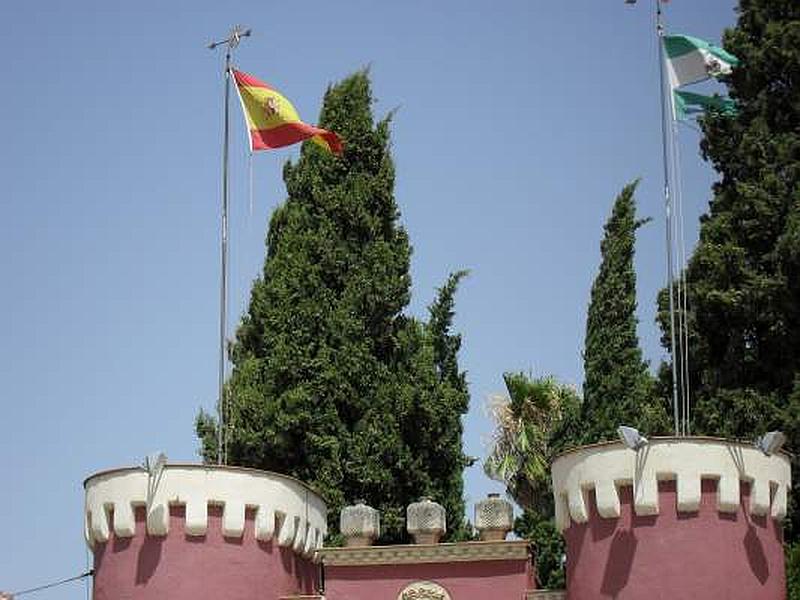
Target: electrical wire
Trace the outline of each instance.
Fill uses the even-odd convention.
[[[17,597],[33,593],[58,586],[89,577],[94,576],[94,570],[90,570],[79,575],[54,582],[10,593],[10,597],[12,600]]]

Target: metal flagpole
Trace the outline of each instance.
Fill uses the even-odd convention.
[[[231,70],[231,54],[233,49],[237,47],[242,37],[247,37],[251,35],[251,29],[244,30],[237,25],[231,31],[228,38],[209,44],[208,48],[213,50],[222,45],[226,45],[225,66],[224,112],[222,199],[221,232],[221,269],[220,314],[219,364],[217,409],[218,417],[217,440],[217,461],[219,465],[225,463],[224,442],[224,420],[225,416],[224,393],[226,354],[227,308],[228,234],[229,176],[229,129]]]
[[[672,362],[672,390],[675,436],[680,435],[678,387],[675,326],[674,277],[673,248],[673,215],[669,176],[669,146],[668,137],[670,129],[667,125],[668,120],[666,101],[668,87],[665,80],[664,67],[665,58],[663,41],[664,31],[661,0],[655,0],[656,14],[656,27],[658,47],[661,109],[662,145],[664,185],[664,196],[666,220],[667,272],[667,284],[669,296],[670,334],[670,350]]]
[[[681,378],[687,386],[688,376],[684,379],[683,372],[685,363],[683,351],[679,360],[676,351],[674,269],[673,252],[674,248],[673,231],[674,224],[673,205],[670,188],[670,172],[671,146],[669,142],[672,130],[671,123],[672,116],[667,114],[667,97],[670,96],[670,109],[672,106],[671,89],[665,77],[665,53],[663,41],[664,31],[662,4],[665,0],[655,0],[655,20],[658,48],[659,72],[659,84],[661,111],[662,148],[666,226],[667,284],[669,296],[670,346],[672,381],[672,394],[675,436],[688,432],[688,393],[684,392],[684,407],[679,406],[679,386],[678,363],[680,359]],[[680,411],[684,412],[685,426],[681,426]],[[635,5],[638,0],[625,0],[626,4]],[[681,341],[688,343],[688,329],[685,339],[681,333]]]

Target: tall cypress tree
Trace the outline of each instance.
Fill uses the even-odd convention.
[[[461,445],[461,416],[468,407],[467,391],[457,365],[458,337],[450,334],[453,298],[460,274],[455,275],[441,293],[430,325],[402,315],[410,299],[410,245],[394,197],[394,167],[390,152],[389,117],[374,123],[369,75],[361,71],[327,90],[319,124],[340,134],[346,143],[343,157],[335,157],[309,142],[302,147],[300,160],[283,168],[288,200],[273,213],[267,237],[267,253],[262,274],[253,285],[249,306],[230,349],[234,369],[227,387],[226,432],[228,463],[288,473],[315,486],[328,501],[331,531],[336,534],[339,508],[357,498],[364,498],[384,513],[385,541],[403,540],[404,506],[422,494],[432,495],[448,507],[448,519],[458,526],[463,514],[461,479],[464,463]],[[202,412],[196,423],[206,460],[216,457],[215,420]]]
[[[737,25],[724,33],[723,46],[740,59],[740,64],[726,80],[731,97],[737,102],[738,114],[732,117],[711,112],[702,119],[702,153],[720,175],[707,213],[701,218],[699,242],[686,271],[689,309],[691,382],[693,405],[693,432],[751,439],[769,429],[783,429],[790,433],[793,451],[800,450],[800,287],[800,4],[795,0],[741,0]],[[794,486],[793,539],[800,534],[800,486]],[[662,292],[660,306],[662,329],[666,327],[666,294]],[[795,461],[794,478],[800,476]]]
[[[572,431],[583,444],[616,438],[617,426],[626,424],[637,427],[648,433],[662,433],[669,427],[666,412],[655,392],[654,382],[643,359],[637,334],[636,301],[636,278],[634,266],[635,232],[647,220],[637,220],[634,195],[638,182],[634,182],[624,187],[616,199],[601,244],[601,266],[592,287],[587,319],[584,359],[583,403],[581,409],[581,429]]]

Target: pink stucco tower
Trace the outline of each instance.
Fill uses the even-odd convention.
[[[791,484],[789,456],[782,454],[767,456],[751,445],[718,439],[693,437],[685,438],[656,438],[635,452],[618,442],[586,446],[560,455],[553,463],[552,474],[557,523],[567,541],[567,598],[571,600],[616,599],[637,599],[779,600],[785,598],[785,577],[781,522],[786,513],[788,490]]]
[[[319,496],[305,484],[286,476],[243,468],[190,465],[167,465],[156,475],[138,467],[101,472],[86,479],[86,537],[94,555],[94,600],[195,600],[199,598],[224,598],[228,600],[279,600],[315,594],[319,583],[319,569],[313,560],[326,532],[326,506]]]

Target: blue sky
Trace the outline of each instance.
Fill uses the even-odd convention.
[[[172,460],[197,460],[193,421],[199,406],[212,407],[216,393],[221,111],[221,57],[204,46],[239,22],[255,31],[236,53],[238,66],[269,82],[290,98],[306,121],[315,122],[326,85],[370,64],[378,116],[398,107],[393,129],[397,199],[414,247],[412,313],[421,315],[451,270],[471,269],[458,295],[456,327],[463,334],[462,367],[468,371],[473,404],[465,421],[465,452],[482,458],[491,428],[483,407],[489,394],[502,391],[503,371],[529,370],[581,385],[586,302],[598,264],[601,229],[617,191],[640,175],[639,212],[656,220],[640,231],[637,249],[640,333],[646,356],[656,365],[663,358],[654,321],[654,298],[665,278],[657,66],[650,3],[630,8],[620,0],[468,2],[155,2],[51,2],[7,2],[0,6],[1,93],[0,300],[0,394],[3,434],[0,438],[0,589],[19,589],[78,573],[87,564],[82,535],[82,480],[97,469],[138,463],[146,453],[162,448]],[[253,213],[249,211],[245,140],[240,114],[234,114],[231,247],[231,320],[237,320],[263,259],[265,226],[270,212],[286,196],[280,169],[297,147],[255,157]],[[735,18],[733,0],[674,1],[666,6],[669,29],[716,41]],[[698,156],[696,132],[681,129],[687,234],[693,242],[714,174]],[[475,466],[466,473],[468,504],[501,488]],[[42,599],[84,598],[84,587],[75,584],[39,594]]]

